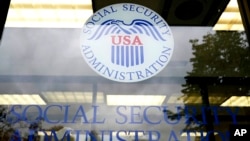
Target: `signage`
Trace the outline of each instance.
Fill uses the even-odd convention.
[[[36,132],[40,133],[44,139],[43,141],[50,141],[52,137],[56,141],[64,140],[67,141],[73,141],[69,138],[73,136],[76,141],[125,141],[131,140],[138,141],[142,140],[153,141],[158,141],[162,140],[167,141],[175,141],[179,140],[192,141],[192,138],[195,133],[202,141],[208,141],[211,134],[216,134],[221,141],[227,141],[231,138],[236,139],[241,139],[249,136],[249,125],[239,125],[239,122],[236,117],[240,114],[238,108],[234,109],[230,107],[211,106],[207,107],[187,106],[183,107],[179,106],[131,106],[117,105],[108,110],[108,114],[102,114],[107,111],[107,108],[102,105],[91,105],[90,107],[85,105],[65,105],[55,104],[53,105],[48,105],[44,106],[36,105],[30,105],[26,106],[22,105],[14,105],[10,107],[10,111],[6,117],[6,124],[15,126],[16,130],[11,134],[14,138],[11,137],[11,141],[15,141],[15,138],[21,138],[24,135],[29,135],[29,141],[36,141],[32,138]],[[223,125],[223,119],[217,114],[222,111],[226,116],[230,117],[232,126],[230,126],[230,130],[205,130],[202,128],[191,128],[183,130],[184,127],[191,124],[195,127],[200,127],[210,125],[209,120],[213,120],[213,126],[219,126]],[[44,125],[64,125],[64,127],[58,131],[52,130],[51,131],[40,129],[35,130],[31,128],[28,130],[19,129],[14,125],[21,124],[32,124],[41,122],[41,118]],[[177,126],[180,125],[185,125],[179,131],[174,129],[166,128],[170,126]],[[49,114],[51,112],[56,113],[61,112],[57,115],[61,118],[55,118]],[[206,110],[211,110],[211,119],[207,117]],[[175,118],[173,119],[171,112],[166,112],[170,110],[175,113]],[[199,110],[201,118],[196,115]],[[98,128],[90,128],[95,126]],[[130,139],[126,139],[129,135]],[[152,128],[145,128],[147,127],[154,127]],[[164,134],[168,136],[163,136]]]
[[[89,66],[98,74],[108,79],[119,82],[136,82],[148,79],[154,76],[164,69],[169,62],[173,53],[174,45],[173,35],[168,25],[162,17],[152,10],[141,5],[129,3],[121,3],[108,6],[101,9],[92,15],[86,22],[81,31],[81,52],[83,57]]]

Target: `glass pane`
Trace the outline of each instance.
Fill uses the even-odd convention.
[[[230,128],[233,124],[240,124],[249,125],[250,66],[249,42],[240,17],[239,8],[232,3],[224,3],[224,9],[216,9],[219,19],[202,14],[197,14],[197,9],[209,11],[209,7],[215,6],[217,1],[207,3],[194,0],[183,2],[167,2],[160,0],[154,3],[145,1],[144,6],[150,6],[162,16],[169,24],[174,40],[174,50],[169,62],[163,70],[146,80],[130,83],[110,80],[95,72],[83,58],[81,53],[80,36],[85,21],[97,10],[96,8],[109,3],[96,3],[93,7],[92,2],[74,0],[70,1],[22,1],[12,0],[4,30],[0,48],[0,141],[9,140],[13,141],[32,140],[47,141],[51,138],[60,139],[65,135],[65,140],[84,141],[96,140],[109,141],[125,140],[130,141],[186,140],[190,141],[205,140],[228,140],[230,137],[228,133]],[[145,71],[134,73],[138,78],[142,78],[146,75],[152,75],[152,70],[158,70],[153,63]],[[130,7],[123,5],[124,10],[136,11],[140,13],[147,8],[141,7],[134,7],[132,3]],[[145,30],[137,28],[138,29],[129,28],[123,30],[136,32]],[[111,11],[104,11],[95,17],[100,16],[111,14]],[[201,7],[193,10],[183,5],[200,6]],[[102,57],[108,56],[108,52],[99,51]],[[126,37],[122,38],[125,44],[131,39]],[[138,37],[132,41],[139,44]],[[210,21],[206,25],[202,19]],[[123,22],[124,27],[130,27]],[[174,19],[173,15],[181,19]],[[121,30],[115,34],[120,35]],[[236,23],[236,25],[225,25],[229,24]],[[157,20],[156,15],[152,19]],[[107,43],[103,43],[99,46],[103,46]],[[100,69],[105,68],[104,64]],[[121,66],[125,68],[131,66]],[[117,73],[111,71],[107,73]],[[228,19],[233,17],[237,19]],[[233,6],[228,8],[227,5]]]

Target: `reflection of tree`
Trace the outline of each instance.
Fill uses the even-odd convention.
[[[5,119],[6,119],[7,109],[5,106],[0,106],[0,140],[3,140],[9,136],[10,136],[10,133],[13,132],[13,129],[12,129],[10,124],[8,123],[7,123]]]
[[[66,131],[62,125],[55,125],[48,129],[43,129],[42,126],[42,121],[45,120],[41,117],[37,117],[33,122],[27,122],[29,117],[22,117],[22,119],[16,118],[11,116],[11,111],[7,108],[9,107],[0,105],[0,141],[38,141],[42,139],[45,141],[54,141],[56,140],[54,136],[51,135],[53,134],[48,134],[47,137],[42,136],[44,137],[39,136],[38,131],[47,131],[52,132],[50,131],[55,131],[58,136],[60,135],[60,141],[73,141],[75,140],[73,136],[69,134],[69,139],[67,138],[68,136],[63,138],[63,136],[66,132]]]
[[[198,130],[204,128],[208,131],[213,130],[213,122],[211,116],[209,96],[213,95],[218,96],[242,95],[246,95],[249,91],[249,84],[244,82],[249,81],[250,71],[250,54],[249,47],[243,32],[234,32],[218,31],[213,34],[209,33],[203,37],[202,42],[197,39],[189,40],[192,45],[193,53],[194,57],[189,60],[193,66],[193,70],[187,73],[186,80],[186,84],[183,85],[183,93],[186,98],[193,96],[201,97],[201,105],[197,105],[195,106],[202,107],[200,106],[207,107],[205,114],[208,119],[208,124],[201,126],[193,126],[191,128],[192,123],[188,124],[185,129],[191,129]],[[195,104],[191,102],[189,102],[184,100],[186,106]],[[215,140],[213,135],[209,136],[209,140]],[[173,117],[176,114],[172,114]],[[216,103],[219,105],[220,103]]]
[[[230,77],[235,76],[240,77],[249,75],[250,66],[248,68],[250,59],[249,53],[249,49],[247,45],[247,41],[243,37],[243,33],[237,32],[217,32],[214,34],[210,34],[203,36],[203,43],[199,44],[197,39],[193,40],[189,40],[191,41],[194,52],[194,58],[190,60],[193,64],[193,71],[188,73],[189,76],[209,76],[207,77],[215,76]]]
[[[222,84],[229,83],[225,80],[234,80],[229,78],[239,78],[238,81],[243,80],[248,78],[250,73],[250,54],[248,45],[243,32],[223,32],[221,31],[214,34],[209,33],[203,37],[202,43],[199,43],[198,39],[190,40],[192,46],[194,58],[191,58],[190,62],[193,63],[193,68],[192,72],[188,72],[187,79],[191,79],[197,77],[212,77],[216,79],[210,79],[206,80],[204,79],[201,81],[208,81],[203,83],[209,83],[211,84],[216,83],[213,85],[213,89],[216,87],[220,87],[220,91],[222,86],[217,84]],[[184,87],[183,92],[185,94],[190,94],[194,92],[196,93],[200,88],[197,86],[188,83],[182,86]],[[248,90],[248,89],[241,87],[226,87],[224,91],[227,89],[228,92],[235,92],[239,93],[240,92],[245,94]]]
[[[12,141],[31,140],[35,140],[33,141],[39,140],[38,134],[38,130],[41,130],[42,123],[43,119],[41,118],[37,118],[34,122],[28,123],[25,120],[27,119],[14,119],[14,118],[9,115],[11,115],[10,112],[12,111],[9,111],[7,106],[4,106],[0,105],[0,140]],[[23,137],[21,133],[25,133]],[[16,122],[13,122],[14,121]]]

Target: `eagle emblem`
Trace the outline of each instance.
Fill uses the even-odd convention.
[[[124,23],[124,21],[120,20],[111,19],[111,20],[104,21],[97,29],[93,35],[93,36],[90,37],[89,40],[96,40],[100,38],[101,36],[111,34],[117,34],[124,33],[128,35],[139,34],[146,34],[147,36],[151,36],[156,40],[166,41],[160,34],[153,24],[145,20],[141,19],[136,19],[134,20],[129,24]]]

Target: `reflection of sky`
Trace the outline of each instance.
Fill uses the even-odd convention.
[[[191,43],[189,43],[189,40],[192,39],[199,39],[199,41],[201,41],[204,35],[205,35],[210,32],[214,32],[212,31],[212,27],[194,27],[190,26],[192,27],[173,27],[171,28],[172,30],[175,42],[175,53],[172,59],[175,60],[181,60],[188,61],[189,63],[189,59],[192,55],[192,52]]]
[[[0,75],[92,75],[96,76],[97,74],[90,69],[85,63],[81,55],[80,50],[80,29],[36,29],[22,28],[24,29],[16,28],[6,28],[3,36],[0,51]],[[204,35],[211,31],[212,28],[204,27],[171,27],[174,38],[175,43],[174,52],[172,56],[171,60],[169,64],[166,68],[171,68],[168,70],[163,70],[163,72],[159,74],[160,76],[164,75],[171,76],[185,76],[187,70],[190,70],[189,60],[192,55],[191,45],[189,42],[190,39],[201,39],[203,35]]]
[[[4,32],[0,49],[0,75],[13,75],[11,76],[21,75],[20,78],[14,77],[14,79],[18,79],[22,82],[30,81],[30,79],[27,80],[22,75],[57,76],[76,76],[73,78],[62,78],[58,85],[54,85],[48,82],[39,89],[51,89],[53,87],[61,87],[65,86],[62,84],[65,80],[69,83],[74,81],[78,76],[97,76],[84,61],[80,52],[80,35],[81,29],[47,29],[19,28],[6,28]],[[180,84],[184,82],[182,78],[186,75],[186,72],[191,70],[191,66],[189,60],[192,55],[191,45],[189,42],[190,39],[201,39],[203,35],[207,34],[208,32],[212,32],[210,27],[171,27],[174,38],[175,45],[173,54],[171,60],[164,70],[158,74],[158,76],[177,77],[182,79],[177,80],[177,85],[162,85],[152,86],[143,85],[146,89],[139,89],[130,85],[120,85],[112,84],[98,88],[108,92],[112,90],[113,94],[118,92],[125,93],[129,90],[135,94],[141,94],[146,93],[152,94],[154,93],[171,95],[179,93],[181,88]],[[14,85],[11,89],[21,90],[25,85]],[[71,83],[69,87],[76,88],[80,87],[75,85]],[[150,79],[145,82],[150,82],[153,80]],[[31,80],[37,81],[33,77]],[[81,78],[76,79],[81,82]],[[25,87],[31,87],[29,85]]]
[[[86,78],[77,76],[98,76],[84,61],[80,52],[80,35],[81,29],[46,29],[18,28],[6,28],[4,32],[0,49],[0,74],[1,78],[9,78],[9,76],[13,76],[12,78],[20,82],[27,82],[36,81],[41,79],[47,84],[40,85],[40,82],[38,85],[26,83],[16,83],[10,86],[4,85],[0,85],[0,88],[15,91],[20,91],[24,93],[27,92],[23,87],[37,87],[32,91],[35,93],[41,90],[46,91],[50,91],[57,90],[57,88],[63,89],[71,91],[74,90],[81,91],[82,89],[89,90],[89,86],[85,85],[86,88],[81,87],[81,83],[85,82]],[[126,84],[105,84],[98,86],[98,90],[111,94],[129,94],[127,93],[136,94],[162,94],[170,96],[171,95],[181,95],[182,84],[185,82],[183,78],[189,70],[191,72],[192,67],[188,60],[192,57],[192,50],[191,45],[189,42],[190,39],[202,39],[202,37],[209,32],[212,32],[212,28],[208,27],[171,27],[175,43],[174,52],[170,61],[166,68],[159,73],[156,77],[165,77],[169,78],[169,82],[158,82],[153,86],[155,79],[145,80],[146,84],[140,83],[140,90],[137,86]],[[34,75],[39,77],[28,78],[25,76],[30,76]],[[17,75],[21,75],[18,77],[14,77]],[[59,80],[56,76],[60,76]],[[56,84],[52,82],[56,80]],[[152,83],[149,85],[145,85],[148,83]]]

